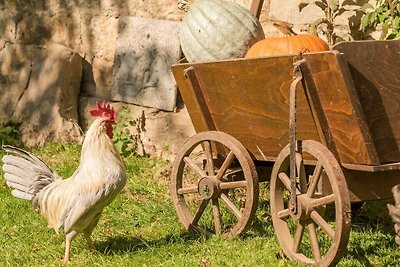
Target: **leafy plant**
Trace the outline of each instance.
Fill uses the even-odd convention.
[[[361,29],[363,32],[374,31],[381,31],[380,40],[389,39],[400,39],[400,0],[377,0],[376,7],[369,3],[364,4],[361,8],[364,14],[361,19]]]
[[[299,8],[300,12],[306,7],[311,4],[313,4],[320,8],[324,12],[325,16],[317,19],[310,25],[310,30],[311,34],[317,35],[318,30],[322,31],[322,32],[327,38],[329,44],[332,45],[336,43],[340,39],[349,41],[354,39],[349,32],[341,31],[336,28],[334,22],[336,17],[337,17],[348,11],[353,9],[350,7],[356,4],[351,1],[344,1],[344,2],[337,0],[320,0],[318,1],[311,1],[303,2],[299,4]]]
[[[121,155],[128,156],[133,154],[138,155],[139,148],[142,152],[141,154],[146,155],[141,138],[141,133],[145,131],[145,122],[144,111],[141,116],[137,118],[132,120],[129,108],[124,107],[118,110],[118,120],[116,125],[114,131],[113,141],[117,150]],[[135,127],[136,133],[131,132],[131,127]]]
[[[19,120],[15,118],[0,118],[0,141],[1,145],[2,145],[6,144],[15,145],[19,143],[20,133],[19,128],[22,122]]]

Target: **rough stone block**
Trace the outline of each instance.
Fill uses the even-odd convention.
[[[32,70],[32,62],[31,58],[27,56],[27,53],[31,54],[35,53],[34,49],[30,49],[24,46],[11,44],[12,43],[5,42],[3,49],[0,50],[0,95],[1,93],[0,102],[0,117],[4,118],[8,118],[12,117],[15,108],[26,87],[28,86],[30,77]]]
[[[279,20],[287,22],[296,25],[308,24],[316,20],[317,18],[324,17],[323,11],[315,5],[312,4],[303,9],[302,12],[299,12],[299,7],[298,7],[300,3],[304,2],[303,0],[285,1],[284,8],[282,8],[283,5],[281,0],[270,0],[270,7],[268,17],[273,20]]]
[[[171,111],[176,107],[177,88],[170,68],[171,64],[178,62],[181,56],[180,45],[178,35],[180,22],[141,18],[137,17],[121,17],[119,23],[119,29],[116,44],[116,48],[113,72],[113,85],[108,99],[127,102],[133,104],[165,110]]]
[[[22,140],[27,146],[40,145],[47,141],[70,141],[80,139],[80,134],[79,127],[77,127],[78,117],[77,111],[78,99],[82,73],[82,58],[75,52],[63,46],[52,43],[43,47],[33,46],[37,53],[24,53],[28,63],[20,65],[26,68],[26,73],[17,79],[21,83],[9,83],[11,85],[2,89],[6,94],[13,90],[14,87],[18,89],[18,95],[11,96],[12,101],[15,105],[12,112],[12,116],[22,120],[21,130]],[[32,50],[32,46],[24,46],[23,51]],[[13,72],[18,72],[16,68],[17,64],[8,64],[14,68]],[[21,55],[18,59],[24,59]]]
[[[91,61],[95,57],[97,57],[110,62],[114,62],[114,56],[118,25],[118,19],[114,17],[100,16],[94,16],[89,13],[83,13],[81,16],[81,28],[80,26],[82,48],[86,55],[85,57]]]

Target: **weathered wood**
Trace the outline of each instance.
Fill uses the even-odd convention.
[[[253,15],[259,19],[260,17],[261,12],[264,1],[265,0],[253,0],[251,4],[250,11]]]
[[[188,85],[182,73],[184,69],[193,66],[201,93],[216,129],[230,134],[239,140],[251,153],[255,159],[273,161],[281,150],[289,141],[289,87],[292,79],[293,61],[293,56],[250,59],[240,59],[216,62],[191,64],[177,64],[172,67],[178,86],[188,110],[196,131],[208,130],[203,121],[206,116],[202,112],[196,93]],[[304,90],[300,89],[297,104],[297,138],[320,140],[304,94]]]
[[[400,183],[392,188],[392,191],[395,205],[387,204],[387,207],[389,211],[389,215],[390,215],[394,224],[394,229],[396,234],[395,239],[396,243],[400,246]]]
[[[342,163],[342,166],[347,169],[352,170],[364,171],[369,172],[392,171],[390,170],[400,170],[400,162],[396,162],[396,163],[383,164],[379,165],[366,165],[354,164],[350,164]],[[399,177],[399,181],[400,183],[400,179]]]
[[[346,42],[337,44],[333,48],[343,53],[343,55],[348,64],[366,120],[372,140],[375,145],[381,163],[400,162],[400,156],[400,69],[400,41],[368,41]]]
[[[348,68],[343,62],[340,54],[336,52],[326,52],[324,53],[303,55],[307,63],[305,69],[305,80],[309,98],[317,126],[317,128],[324,138],[325,143],[332,153],[337,153],[341,163],[351,163],[371,165],[375,165],[379,164],[379,160],[367,127],[363,113],[354,88]]]
[[[256,160],[274,161],[280,150],[288,143],[289,87],[292,80],[293,56],[282,56],[248,59],[240,59],[194,64],[179,64],[172,66],[177,83],[197,132],[211,129],[229,133],[239,140],[252,154]],[[400,156],[394,161],[396,155],[399,151],[400,139],[387,129],[396,129],[400,132],[400,84],[393,73],[392,78],[385,80],[387,86],[392,81],[392,87],[399,91],[390,91],[386,86],[383,91],[392,93],[385,96],[390,116],[385,119],[382,111],[378,109],[379,121],[371,107],[366,105],[369,94],[378,94],[376,87],[365,89],[361,104],[358,97],[361,89],[356,87],[360,82],[354,84],[352,78],[356,68],[349,68],[342,55],[334,51],[320,53],[304,54],[307,64],[305,75],[305,83],[309,88],[308,97],[309,103],[304,92],[300,93],[297,105],[297,139],[311,139],[323,142],[336,155],[342,164],[374,166],[392,162],[399,162]],[[192,66],[195,73],[192,90],[184,78],[183,70]],[[397,102],[390,102],[388,95],[392,96]],[[385,133],[379,133],[380,126]],[[362,48],[352,47],[353,51]],[[391,151],[385,141],[391,145]]]
[[[200,131],[211,131],[216,129],[206,102],[200,88],[199,81],[196,75],[196,72],[193,66],[183,70],[186,83],[194,94],[195,98],[194,99],[196,103],[195,104],[199,111],[200,111],[199,116],[199,120],[201,120],[199,127],[204,128]],[[207,87],[203,89],[207,91]],[[202,85],[205,86],[207,85]]]
[[[392,187],[400,183],[400,170],[385,171],[373,172],[366,172],[355,170],[342,169],[346,178],[347,185],[350,192],[351,201],[353,202],[373,200],[384,200],[391,199],[393,196],[391,190]]]
[[[301,64],[300,67],[304,77],[303,83],[305,90],[310,109],[312,113],[316,128],[323,144],[330,150],[337,159],[339,158],[338,154],[326,116],[321,103],[316,85],[313,79],[312,73],[309,67],[309,64],[306,60],[305,63]]]
[[[393,198],[395,202],[395,204],[399,206],[400,208],[400,184],[399,184],[395,186],[391,190],[393,194]]]

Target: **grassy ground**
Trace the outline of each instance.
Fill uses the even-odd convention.
[[[230,239],[223,237],[206,238],[191,234],[183,230],[172,206],[168,190],[169,181],[168,172],[168,163],[152,158],[140,158],[131,157],[125,158],[128,180],[126,188],[104,212],[103,216],[93,234],[96,249],[92,252],[86,248],[86,244],[82,236],[75,239],[72,246],[70,266],[251,266],[298,266],[294,263],[281,257],[279,245],[275,237],[272,224],[266,211],[269,205],[262,198],[254,226],[244,235]],[[61,257],[64,252],[64,237],[47,228],[44,219],[34,212],[28,202],[13,198],[4,183],[4,178],[0,178],[0,266],[62,266]],[[353,222],[351,236],[347,255],[340,261],[339,266],[399,266],[400,250],[395,244],[393,234],[393,225],[388,217],[385,202],[371,202],[364,206]],[[80,145],[60,145],[52,144],[33,152],[38,154],[64,177],[71,175],[78,165]]]

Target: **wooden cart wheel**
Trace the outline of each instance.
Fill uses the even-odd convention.
[[[273,224],[280,244],[285,254],[290,258],[298,262],[316,266],[328,266],[333,265],[339,261],[346,250],[350,232],[351,222],[351,212],[349,191],[341,168],[333,154],[323,145],[313,140],[300,141],[301,153],[296,153],[297,211],[293,211],[289,206],[290,196],[290,149],[289,145],[281,151],[275,163],[272,171],[270,188],[271,192],[270,199]],[[317,161],[315,167],[308,165],[304,166],[303,158]],[[312,171],[307,173],[306,169]]]
[[[181,222],[187,230],[199,232],[208,236],[215,234],[237,235],[246,230],[253,220],[258,203],[258,176],[252,159],[248,152],[240,142],[226,133],[214,131],[197,133],[185,143],[178,153],[172,167],[170,189],[174,206]],[[221,158],[220,154],[226,155]]]

